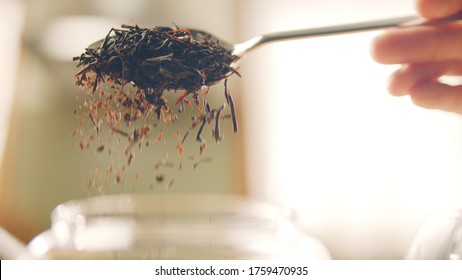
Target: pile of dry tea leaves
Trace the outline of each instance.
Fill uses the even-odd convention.
[[[95,43],[89,47],[79,56],[73,59],[81,69],[76,75],[76,85],[84,89],[87,94],[75,112],[81,126],[73,132],[73,136],[80,135],[82,139],[78,145],[80,149],[95,149],[93,144],[96,140],[96,152],[114,153],[112,149],[106,149],[108,142],[114,141],[112,136],[116,135],[126,139],[123,149],[125,163],[116,168],[108,166],[105,173],[113,177],[116,183],[123,181],[121,173],[135,160],[135,147],[149,146],[149,143],[166,141],[162,131],[166,126],[176,122],[180,119],[179,115],[188,107],[190,113],[185,117],[192,123],[186,131],[177,131],[173,137],[179,154],[183,154],[183,145],[190,134],[195,134],[195,138],[199,143],[199,151],[202,156],[206,145],[203,135],[206,126],[211,126],[211,136],[218,142],[223,138],[220,129],[221,119],[232,119],[233,132],[237,132],[237,123],[234,102],[227,85],[227,78],[233,74],[239,75],[231,65],[239,58],[225,48],[211,35],[177,27],[170,28],[164,27],[142,28],[136,25],[123,25],[117,29],[113,28],[104,39]],[[224,79],[224,102],[216,108],[212,108],[207,99],[208,87]],[[173,95],[181,90],[173,105],[167,98],[169,94]],[[97,185],[96,178],[89,178],[89,186]],[[103,176],[103,182],[99,187],[109,184],[107,176]],[[82,126],[89,123],[92,128],[88,133]],[[109,132],[109,138],[103,140],[103,131]],[[156,168],[166,163],[165,159],[156,163]],[[100,173],[93,176],[102,178]],[[154,139],[149,140],[152,134]]]

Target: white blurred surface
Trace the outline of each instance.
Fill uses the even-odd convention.
[[[462,205],[462,121],[460,116],[438,111],[430,111],[415,107],[409,99],[392,97],[386,91],[386,77],[397,66],[385,66],[374,63],[369,54],[369,45],[376,32],[363,33],[280,43],[264,47],[245,59],[241,67],[245,113],[244,133],[246,138],[249,173],[248,180],[252,195],[294,207],[300,211],[303,224],[309,232],[322,238],[335,258],[400,258],[404,256],[416,229],[425,214],[434,208]],[[375,19],[391,16],[414,14],[411,0],[378,1],[303,1],[291,0],[265,5],[266,1],[248,1],[246,13],[242,14],[243,37],[250,38],[260,33],[283,30]]]

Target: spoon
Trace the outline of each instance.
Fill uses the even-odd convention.
[[[405,27],[423,25],[446,23],[461,20],[462,18],[462,13],[444,19],[432,20],[426,20],[414,15],[390,18],[385,19],[361,22],[323,27],[294,30],[271,33],[260,35],[241,43],[236,44],[232,44],[219,40],[219,44],[236,56],[241,58],[257,48],[266,44],[281,41],[317,37],[362,31],[383,29],[384,28],[400,26]],[[200,34],[204,35],[208,33],[197,30],[190,30],[194,36],[194,34]]]
[[[144,89],[157,91],[185,89],[188,93],[193,92],[202,86],[209,86],[234,74],[241,59],[250,52],[265,44],[287,40],[300,39],[394,27],[407,28],[411,26],[418,26],[440,24],[452,22],[462,19],[462,13],[447,18],[435,20],[425,20],[415,15],[390,18],[385,19],[330,26],[278,32],[260,35],[238,44],[231,44],[216,37],[202,30],[159,27],[152,29],[135,26],[122,25],[123,30],[112,29],[105,38],[98,41],[89,46],[84,54],[73,59],[79,61],[78,65],[85,68],[75,75],[84,79],[86,71],[95,70],[98,74],[92,90],[95,90],[102,74],[118,79],[123,79],[127,76],[129,81]],[[82,79],[77,82],[82,85]]]

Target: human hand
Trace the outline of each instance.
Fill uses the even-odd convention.
[[[462,85],[450,85],[439,79],[443,76],[462,76],[462,23],[448,23],[446,24],[433,24],[393,28],[376,37],[371,44],[371,55],[378,62],[386,64],[402,64],[401,68],[394,72],[389,78],[388,89],[392,95],[401,96],[409,94],[415,104],[426,108],[439,109],[453,112],[462,113]],[[438,19],[448,17],[462,11],[462,0],[416,0],[416,10],[423,17],[429,19]]]

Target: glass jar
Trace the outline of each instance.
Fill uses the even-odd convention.
[[[128,195],[124,194],[95,197],[65,203],[56,207],[52,214],[52,227],[32,240],[28,246],[33,257],[48,259],[329,259],[329,254],[324,246],[318,241],[306,235],[292,222],[290,213],[268,204],[251,200],[237,196],[214,194],[158,194]]]

